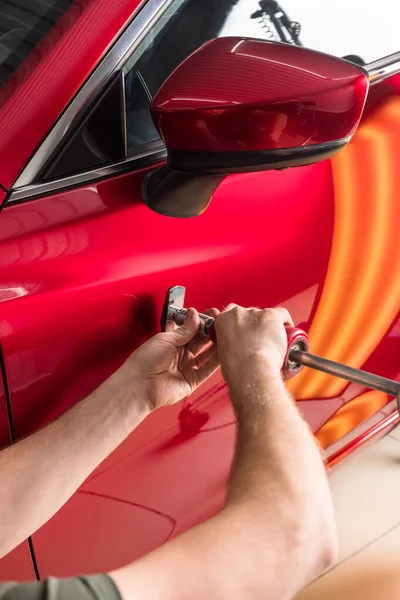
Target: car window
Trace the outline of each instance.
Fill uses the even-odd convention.
[[[72,4],[74,0],[0,0],[0,86],[8,79],[25,59]]]
[[[166,7],[132,53],[123,68],[120,95],[113,93],[114,102],[108,102],[109,89],[103,92],[108,110],[115,110],[115,120],[122,124],[117,130],[123,137],[123,147],[115,158],[103,139],[101,149],[88,132],[96,131],[99,125],[92,126],[95,115],[92,110],[82,112],[81,119],[70,133],[57,157],[53,156],[39,176],[43,179],[54,179],[124,161],[127,156],[136,157],[141,154],[143,145],[147,155],[153,150],[160,149],[159,138],[150,114],[151,101],[158,89],[175,68],[190,54],[207,41],[216,37],[240,36],[271,40],[313,48],[363,64],[398,50],[395,15],[400,16],[400,3],[385,12],[384,7],[392,0],[381,0],[384,25],[377,32],[375,12],[362,4],[365,0],[338,0],[328,4],[315,0],[179,0],[167,0]],[[59,16],[73,0],[32,0],[29,9],[38,17],[38,8],[49,7],[57,8]],[[0,0],[0,8],[5,5],[15,7],[26,0]],[[44,35],[44,21],[41,29],[37,28],[36,36]],[[20,54],[15,53],[14,61],[23,60]],[[52,26],[47,13],[47,27]],[[21,8],[20,15],[29,13]]]
[[[400,49],[397,32],[397,23],[400,16],[400,3],[392,4],[392,0],[381,0],[378,17],[376,6],[363,0],[338,0],[328,3],[316,0],[229,0],[173,0],[168,9],[140,45],[125,67],[126,113],[128,148],[131,151],[144,143],[158,139],[149,111],[152,98],[165,79],[188,55],[209,39],[225,36],[242,36],[273,40],[306,46],[363,64],[377,59]]]

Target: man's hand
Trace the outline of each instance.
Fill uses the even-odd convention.
[[[156,335],[138,348],[111,378],[124,390],[133,390],[136,396],[140,395],[148,405],[150,410],[163,406],[173,404],[190,395],[218,369],[220,364],[216,348],[209,339],[197,333],[200,325],[198,313],[195,309],[189,309],[187,318],[184,325],[178,327],[170,321],[167,325],[167,331]],[[211,309],[205,313],[215,318],[219,313],[217,309]]]
[[[215,597],[233,600],[255,600],[259,599],[288,600],[332,563],[336,549],[336,534],[332,502],[324,468],[318,448],[308,427],[302,419],[293,400],[286,390],[280,374],[287,347],[285,324],[292,325],[290,316],[285,309],[259,310],[230,306],[216,318],[217,348],[238,422],[235,454],[224,508],[209,521],[177,537],[140,560],[110,574],[123,599],[204,600]],[[175,336],[169,359],[162,368],[162,377],[169,390],[171,371],[181,381],[187,379],[170,364],[173,356],[181,356]],[[173,390],[184,394],[192,387],[187,383]],[[194,359],[189,356],[187,369],[192,373]]]
[[[0,454],[0,559],[39,528],[58,511],[96,467],[139,425],[152,409],[179,401],[190,394],[220,366],[216,350],[208,339],[198,334],[199,318],[197,311],[191,309],[185,325],[181,327],[170,324],[167,332],[155,336],[142,346],[106,381],[96,390],[51,424],[4,450]],[[218,310],[211,310],[209,314],[216,317]]]
[[[254,308],[247,309],[232,304],[227,307],[217,318],[215,323],[219,355],[221,360],[223,375],[228,384],[252,363],[257,362],[266,374],[272,377],[279,376],[287,350],[287,340],[285,325],[293,326],[293,321],[288,311],[283,308],[268,309],[262,310]]]

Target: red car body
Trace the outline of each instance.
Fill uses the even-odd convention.
[[[170,2],[129,0],[76,0],[0,89],[0,322],[2,385],[0,392],[0,445],[6,446],[56,418],[100,384],[134,348],[157,332],[166,289],[176,284],[187,286],[187,303],[201,310],[234,302],[247,306],[287,306],[296,322],[308,330],[314,353],[391,378],[399,378],[400,328],[400,264],[399,223],[400,83],[394,76],[371,88],[361,125],[351,144],[331,160],[300,168],[229,176],[217,190],[207,211],[193,219],[174,219],[154,213],[142,202],[142,183],[145,176],[163,161],[163,149],[158,141],[150,151],[120,164],[56,178],[41,179],[44,154],[49,162],[68,137],[68,130],[106,82],[108,74],[123,67],[128,51]],[[222,504],[233,451],[235,423],[225,384],[218,374],[189,400],[151,415],[98,469],[50,522],[0,562],[0,579],[27,579],[95,572],[115,568],[140,556],[216,512]],[[328,464],[333,464],[367,440],[387,433],[399,420],[395,404],[388,396],[306,369],[287,385],[326,452]]]

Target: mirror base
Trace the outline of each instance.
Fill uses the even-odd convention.
[[[189,218],[198,216],[207,209],[212,198],[213,193],[224,178],[224,176],[208,175],[198,175],[176,171],[165,166],[148,174],[143,181],[142,196],[145,204],[152,210],[161,215],[180,218]]]

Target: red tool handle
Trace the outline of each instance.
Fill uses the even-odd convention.
[[[295,349],[301,350],[307,352],[309,351],[309,340],[307,334],[301,329],[293,327],[286,327],[287,339],[287,350],[282,369],[282,375],[285,380],[290,379],[296,375],[302,370],[303,366],[295,361],[291,360],[290,355],[291,351]],[[213,343],[216,343],[215,321],[213,318],[203,314],[200,314],[201,326],[201,330],[204,335],[210,338]]]
[[[290,379],[296,375],[302,370],[303,366],[295,361],[291,360],[290,353],[291,355],[292,350],[301,350],[305,352],[309,352],[309,339],[307,333],[301,329],[293,327],[286,327],[287,339],[287,350],[282,369],[282,373],[283,379],[287,380]]]
[[[309,353],[309,339],[307,333],[298,328],[290,327],[286,327],[287,341],[287,350],[281,371],[283,379],[288,380],[295,376],[302,370],[303,365],[366,387],[380,391],[397,398],[398,406],[400,413],[400,382],[392,380],[364,371],[347,366]],[[215,332],[213,319],[202,314],[202,334],[209,336],[215,343]]]

